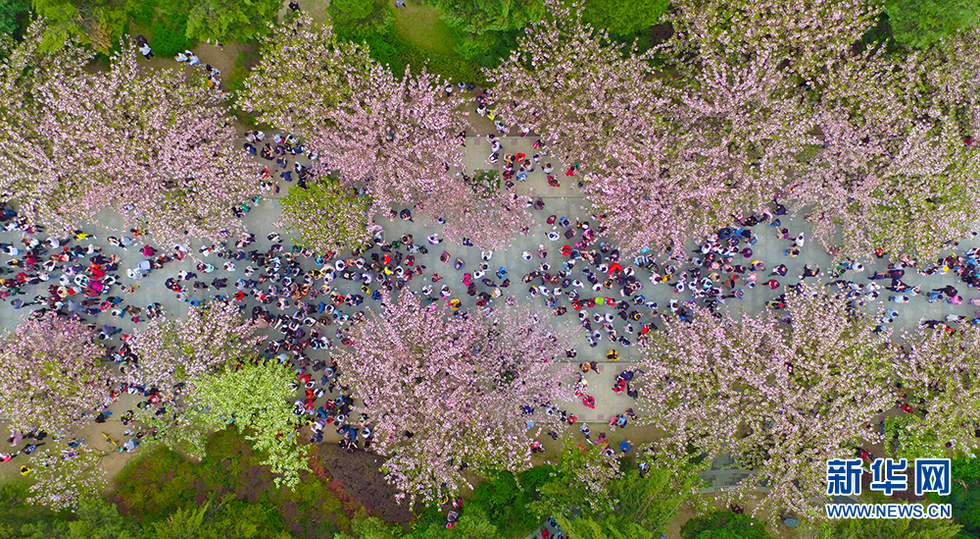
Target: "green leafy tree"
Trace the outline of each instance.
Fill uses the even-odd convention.
[[[282,5],[281,0],[197,0],[190,9],[187,21],[186,37],[202,41],[212,39],[244,41],[270,33],[268,23],[276,20],[277,13]]]
[[[613,0],[590,0],[583,5],[583,20],[597,28],[606,29],[612,34],[625,35],[631,35],[646,29],[656,24],[669,6],[669,0],[635,0],[631,1]]]
[[[953,515],[957,522],[963,526],[962,532],[970,537],[980,537],[980,460],[969,457],[965,457],[952,460],[952,474],[951,495],[947,497],[932,496],[934,500],[940,503],[951,503]]]
[[[446,524],[438,523],[433,523],[423,530],[419,530],[409,535],[410,539],[498,539],[502,536],[496,525],[489,520],[487,516],[480,508],[465,509],[462,515],[452,528],[446,528]],[[374,539],[366,537],[362,539]]]
[[[307,446],[298,446],[298,419],[287,400],[295,392],[289,387],[294,378],[287,363],[269,362],[265,364],[247,364],[236,367],[227,367],[224,373],[214,376],[206,376],[197,383],[196,402],[208,409],[209,413],[235,423],[257,451],[264,453],[267,457],[263,463],[269,465],[277,476],[274,481],[277,486],[284,484],[293,488],[299,483],[299,471],[309,469],[307,462]]]
[[[43,44],[45,51],[61,48],[69,37],[73,37],[84,43],[89,43],[102,53],[108,53],[109,49],[117,44],[127,24],[128,12],[139,0],[33,0],[33,7],[36,13],[48,19],[49,23]]]
[[[361,244],[370,237],[368,208],[371,200],[328,179],[311,184],[305,189],[298,186],[291,187],[288,194],[280,200],[283,212],[278,226],[286,227],[298,233],[297,243],[323,253],[337,250],[338,246],[352,247]]]
[[[281,530],[275,530],[267,527],[269,508],[262,504],[258,504],[236,499],[236,493],[228,493],[216,504],[212,498],[202,506],[192,505],[178,509],[164,520],[155,522],[147,528],[152,531],[151,536],[155,539],[226,539],[230,537],[238,539],[291,539],[292,535]]]
[[[917,48],[924,48],[961,30],[973,27],[980,23],[980,0],[886,0],[885,7],[896,41]]]
[[[362,511],[357,514],[351,521],[351,533],[339,532],[335,534],[333,539],[396,539],[396,536],[391,527],[385,524],[380,518],[368,516],[367,513]]]
[[[549,474],[552,479],[538,489],[540,499],[530,504],[529,509],[540,518],[593,508],[597,512],[612,510],[613,504],[607,486],[610,481],[620,476],[618,464],[615,458],[603,455],[599,446],[586,447],[577,445],[566,437],[556,470]]]
[[[766,531],[766,524],[748,515],[735,513],[728,511],[717,511],[698,518],[689,520],[681,529],[681,535],[683,539],[772,539],[771,535]]]
[[[19,29],[21,24],[26,17],[31,5],[29,0],[0,0],[0,35],[12,35]]]
[[[499,528],[502,535],[508,537],[525,536],[537,529],[541,522],[541,517],[529,509],[530,505],[539,498],[537,490],[542,486],[552,480],[552,474],[557,470],[552,466],[535,466],[529,470],[516,474],[506,471],[500,473],[491,480],[480,483],[475,490],[470,504],[480,507]]]
[[[188,12],[182,3],[165,3],[149,25],[149,41],[155,53],[159,56],[173,56],[182,51],[194,47],[194,41],[187,37]]]
[[[145,537],[138,523],[119,514],[116,505],[98,496],[93,496],[81,499],[71,519],[65,518],[66,514],[44,513],[43,517],[21,525],[17,534],[5,533],[0,527],[0,538],[7,539],[49,539],[55,537],[63,539],[140,539]],[[20,510],[28,509],[21,505]],[[24,504],[23,500],[19,500],[20,504]]]
[[[670,522],[676,515],[679,507],[695,495],[701,481],[691,469],[675,470],[652,465],[646,474],[642,475],[635,468],[625,472],[622,476],[608,482],[606,489],[612,502],[612,510],[598,510],[590,506],[583,506],[575,518],[555,516],[561,527],[567,531],[569,537],[585,539],[656,539],[666,532]]]
[[[498,64],[500,58],[506,58],[512,49],[516,48],[516,38],[524,34],[523,29],[532,21],[542,20],[545,16],[544,0],[421,0],[421,3],[434,7],[442,12],[447,25],[458,33],[460,41],[454,49],[459,55],[487,67]]]
[[[926,519],[837,519],[816,525],[811,524],[807,527],[800,530],[799,539],[858,539],[881,538],[921,539],[953,539],[958,537],[962,527],[952,520]],[[697,539],[705,539],[699,535]]]

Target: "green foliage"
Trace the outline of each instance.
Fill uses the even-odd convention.
[[[766,524],[748,515],[735,513],[728,511],[716,511],[699,518],[689,520],[681,529],[681,535],[683,539],[772,539],[766,530]]]
[[[959,31],[976,26],[980,20],[980,0],[886,0],[885,11],[888,15],[895,39],[899,42],[917,48],[924,48]]]
[[[578,539],[653,539],[661,537],[659,533],[655,533],[634,522],[630,522],[615,514],[611,514],[599,521],[589,517],[570,519],[560,515],[555,517],[560,527],[571,537]]]
[[[961,526],[950,520],[910,519],[836,519],[816,526],[811,525],[800,530],[798,537],[802,539],[857,539],[880,538],[922,539],[955,539],[959,537]],[[704,539],[701,535],[698,539]]]
[[[148,27],[152,24],[157,12],[158,0],[144,0],[130,6],[129,15],[130,22],[143,27]]]
[[[31,6],[29,0],[0,0],[0,35],[12,35],[20,29],[25,20]]]
[[[192,47],[195,41],[212,39],[244,41],[268,33],[268,23],[274,22],[281,4],[280,0],[197,0],[187,3],[151,0],[33,0],[34,10],[51,21],[45,36],[45,48],[50,49],[60,47],[70,35],[94,46],[99,52],[106,53],[117,44],[130,21],[147,29],[149,42],[158,56],[172,56],[179,52]],[[27,0],[0,0],[12,6]],[[0,11],[0,26],[3,26],[3,11]]]
[[[49,25],[44,37],[43,46],[44,50],[53,50],[61,47],[70,36],[94,46],[99,52],[106,53],[117,44],[127,24],[128,12],[140,0],[33,0],[33,7],[36,13],[48,19]]]
[[[493,480],[480,483],[475,491],[468,507],[479,507],[492,522],[496,523],[503,537],[524,537],[537,528],[541,521],[539,516],[530,511],[530,505],[538,499],[537,490],[551,479],[551,474],[556,470],[550,466],[538,466],[514,476],[511,472],[502,472]]]
[[[492,67],[497,65],[501,58],[507,57],[516,46],[517,37],[524,35],[524,28],[532,21],[540,20],[546,16],[543,0],[421,0],[421,3],[431,6],[441,11],[447,24],[458,33],[460,42],[456,47],[457,54],[463,58],[471,60],[484,67]]]
[[[195,504],[180,508],[165,520],[156,522],[149,526],[155,539],[182,539],[192,537],[196,539],[226,539],[231,537],[246,539],[288,539],[293,536],[284,530],[267,529],[266,523],[274,519],[270,513],[271,509],[267,505],[253,504],[235,499],[235,494],[227,494],[217,503],[212,499],[201,505]]]
[[[339,246],[353,246],[361,244],[371,236],[367,231],[370,200],[367,196],[360,196],[329,179],[312,183],[305,189],[297,185],[290,187],[287,195],[280,200],[283,212],[281,220],[282,224],[299,233],[297,244],[310,247],[319,252],[335,251]]]
[[[947,497],[940,497],[934,494],[930,495],[931,499],[938,503],[948,503],[952,505],[953,515],[957,522],[963,526],[962,531],[970,536],[980,536],[980,460],[967,457],[954,459],[952,463],[952,476],[951,495]]]
[[[339,38],[359,41],[371,34],[390,27],[391,15],[389,4],[387,0],[332,0],[327,10],[333,23],[334,30]]]
[[[610,480],[607,485],[608,496],[613,500],[614,510],[606,511],[586,505],[573,513],[578,514],[575,518],[556,516],[562,528],[567,531],[568,536],[585,539],[599,538],[624,539],[654,539],[665,533],[679,506],[691,497],[701,479],[689,470],[675,471],[670,469],[651,466],[649,472],[641,477],[637,469],[629,469],[621,477]]]
[[[26,501],[28,496],[26,483],[16,483],[6,482],[0,486],[0,538],[4,539],[17,537],[20,530],[26,525],[35,525],[53,520],[57,517],[56,513],[43,506],[30,504]]]
[[[259,529],[256,537],[280,538],[285,537],[324,538],[349,528],[349,521],[341,511],[346,506],[319,477],[310,474],[302,476],[302,488],[295,490],[274,488],[272,472],[260,463],[262,458],[235,429],[227,429],[211,436],[207,444],[207,456],[199,461],[188,459],[162,446],[153,447],[130,462],[116,478],[115,500],[129,515],[148,528],[167,520],[180,509],[185,509],[181,519],[189,518],[188,513],[206,500],[224,500],[230,493],[234,498],[219,504],[213,502],[208,511],[220,510],[213,518],[230,522],[224,528],[229,535],[217,534],[220,538],[233,537],[237,532],[231,522],[238,518],[246,518]]]
[[[539,499],[531,503],[529,509],[540,518],[561,514],[583,513],[587,516],[593,514],[599,514],[613,509],[613,502],[608,487],[610,481],[620,477],[619,464],[615,458],[603,455],[599,446],[592,445],[587,447],[577,445],[569,438],[565,438],[562,452],[559,457],[557,466],[549,474],[550,479],[538,488]]]
[[[234,367],[228,366],[224,373],[196,381],[197,400],[216,416],[235,423],[247,439],[253,442],[255,449],[267,455],[262,463],[271,466],[273,472],[282,475],[274,478],[274,483],[277,487],[284,484],[294,489],[299,483],[299,471],[309,469],[307,462],[307,446],[299,446],[295,429],[298,425],[298,419],[287,400],[294,392],[289,386],[293,379],[288,363],[268,362],[264,364],[247,364]]]
[[[75,513],[64,512],[58,513],[27,503],[27,494],[23,485],[7,484],[0,486],[0,539],[49,539],[55,537],[63,539],[138,539],[143,537],[138,524],[120,515],[114,505],[101,498],[82,498]]]
[[[246,41],[269,33],[269,23],[275,21],[282,2],[277,0],[195,0],[189,11],[186,32],[188,38],[201,41],[212,39]]]
[[[182,4],[170,4],[154,18],[149,28],[149,41],[156,54],[162,57],[171,56],[193,47],[194,42],[186,36],[188,14],[184,11],[175,9]]]
[[[351,521],[351,529],[350,533],[340,532],[334,535],[333,539],[395,539],[402,536],[396,534],[395,529],[398,526],[387,526],[380,518],[374,517],[369,517],[366,512],[361,511]]]
[[[434,523],[423,529],[418,530],[409,535],[407,539],[500,539],[502,535],[495,524],[490,521],[486,514],[478,506],[471,509],[467,507],[453,528],[447,528],[445,523]]]
[[[105,53],[117,46],[119,40],[126,31],[130,23],[146,29],[149,42],[155,53],[160,56],[171,56],[194,45],[186,36],[188,13],[188,5],[183,3],[161,2],[157,0],[87,0],[80,2],[76,0],[34,0],[34,7],[37,12],[50,20],[45,36],[45,46],[50,49],[60,47],[68,37],[72,36],[84,43],[92,44],[99,52]],[[0,0],[0,2],[21,2],[27,0]]]
[[[589,0],[583,7],[583,20],[597,28],[606,29],[612,34],[625,35],[631,35],[651,27],[656,24],[669,7],[669,0],[634,0],[626,2],[621,0]]]

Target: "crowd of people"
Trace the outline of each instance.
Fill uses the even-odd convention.
[[[371,420],[362,414],[351,418],[354,401],[347,387],[338,384],[338,365],[330,359],[330,350],[351,344],[344,330],[389,294],[404,290],[416,291],[429,302],[447,302],[453,311],[489,314],[500,303],[531,302],[560,319],[570,319],[582,330],[582,344],[596,351],[569,348],[565,354],[580,367],[575,393],[589,409],[598,405],[585,377],[599,369],[598,362],[614,362],[648,333],[661,329],[666,319],[688,319],[697,305],[719,316],[724,306],[763,293],[768,307],[777,310],[800,282],[821,279],[849,296],[855,308],[888,301],[881,325],[892,323],[901,315],[915,316],[915,302],[980,303],[963,295],[980,287],[980,248],[958,250],[935,261],[883,260],[875,270],[849,259],[827,269],[809,264],[791,274],[788,266],[808,248],[803,231],[790,231],[786,208],[776,199],[767,210],[734,220],[687,251],[656,257],[650,250],[627,256],[605,237],[605,220],[602,214],[562,215],[548,211],[541,197],[530,204],[546,224],[532,230],[531,246],[508,265],[495,262],[495,252],[483,251],[477,259],[450,250],[436,230],[422,238],[409,207],[392,213],[401,219],[377,228],[372,238],[353,250],[319,253],[284,239],[277,233],[249,233],[192,251],[188,245],[158,246],[137,227],[122,235],[99,238],[80,229],[71,234],[46,234],[43,228],[31,225],[10,206],[0,207],[0,225],[18,240],[0,244],[6,258],[0,280],[0,298],[12,309],[31,307],[30,317],[52,310],[87,321],[108,349],[108,359],[126,370],[135,359],[127,344],[128,329],[167,312],[163,300],[138,305],[128,299],[153,273],[167,276],[154,282],[152,294],[171,294],[176,301],[198,306],[210,301],[232,302],[272,335],[261,352],[263,361],[290,362],[296,373],[294,412],[309,426],[309,442],[322,442],[325,428],[334,428],[345,451],[370,448],[373,435]],[[276,133],[269,139],[258,130],[247,132],[243,148],[262,163],[270,194],[295,182],[300,189],[317,180],[314,168],[301,162],[317,160],[293,135]],[[503,153],[498,137],[491,135],[492,153],[505,162],[506,188],[536,178],[555,183],[545,141],[534,142],[535,155]],[[127,393],[141,398],[137,406],[167,410],[153,386],[125,385],[117,388],[100,417],[104,420],[118,394]],[[980,318],[951,313],[944,319],[926,319],[925,324],[954,331],[959,324],[980,324]],[[617,374],[612,390],[636,398],[633,369]],[[786,242],[780,260],[765,260],[757,253],[759,242]],[[609,417],[608,430],[622,429],[638,417],[630,407]],[[152,429],[135,426],[129,440],[119,448],[131,452]],[[549,406],[542,411],[573,425],[578,419],[573,412]],[[946,275],[956,275],[963,284],[930,287],[925,282]],[[235,209],[241,216],[260,201],[256,198]],[[194,54],[187,50],[176,58],[194,65]],[[591,426],[583,421],[580,431],[591,444]],[[603,431],[596,442],[613,455]],[[492,115],[479,100],[477,113]],[[133,410],[126,410],[122,421],[132,421]],[[619,446],[624,454],[633,447],[628,441]],[[536,410],[525,410],[530,426]],[[577,164],[569,166],[567,176],[574,176]]]

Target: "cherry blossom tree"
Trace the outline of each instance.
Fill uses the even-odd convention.
[[[915,257],[931,257],[947,242],[959,240],[973,227],[980,204],[980,193],[973,179],[980,171],[980,155],[971,140],[980,127],[980,119],[976,113],[977,97],[973,88],[980,49],[980,32],[962,32],[926,50],[907,54],[890,54],[879,47],[841,65],[814,83],[818,93],[817,122],[824,139],[824,150],[813,157],[807,173],[799,178],[791,190],[792,198],[811,215],[817,236],[826,244],[839,246],[842,254],[867,257],[877,247],[896,256],[906,252]]]
[[[467,191],[455,188],[462,182],[458,171],[464,170],[462,148],[455,137],[464,127],[462,115],[458,110],[462,99],[458,94],[446,95],[442,88],[446,81],[423,70],[415,75],[407,68],[402,78],[397,78],[387,66],[372,65],[366,73],[352,72],[347,75],[346,86],[351,89],[352,97],[328,112],[329,126],[307,136],[309,146],[318,150],[322,163],[339,173],[341,180],[349,184],[365,186],[375,212],[386,212],[394,206],[420,203],[424,205],[432,198],[442,206],[467,203],[471,198],[445,200],[440,194],[465,195]]]
[[[144,330],[135,329],[127,342],[138,357],[138,362],[135,368],[127,374],[130,382],[144,384],[148,387],[156,387],[162,400],[172,399],[195,390],[194,383],[205,375],[221,371],[224,366],[241,364],[256,355],[256,346],[265,338],[253,335],[256,328],[252,322],[242,318],[236,305],[219,301],[214,301],[203,306],[190,306],[186,317],[174,319],[159,317],[151,320]]]
[[[346,86],[348,73],[362,73],[374,65],[366,46],[337,39],[330,25],[314,24],[309,14],[302,11],[294,23],[275,26],[271,35],[261,39],[260,60],[243,84],[243,89],[236,93],[236,108],[245,113],[258,113],[261,122],[289,132],[312,133],[324,127],[328,121],[327,113],[332,110],[342,101],[350,98],[350,89]]]
[[[578,14],[551,4],[552,19],[533,25],[509,59],[487,75],[493,83],[498,113],[506,120],[539,130],[567,163],[581,161],[585,170],[586,191],[597,210],[604,214],[609,233],[624,247],[635,251],[650,247],[662,251],[679,247],[689,238],[702,236],[730,222],[734,213],[755,211],[774,197],[798,163],[797,153],[806,145],[819,142],[808,133],[812,115],[780,65],[783,58],[770,49],[757,50],[735,44],[721,45],[695,26],[682,33],[660,52],[678,60],[672,67],[672,82],[666,82],[667,75],[653,68],[653,51],[639,55],[636,49],[613,43],[607,35],[583,24]]]
[[[79,220],[98,221],[98,212],[113,208],[125,218],[126,226],[140,226],[154,234],[160,244],[186,242],[189,235],[217,241],[243,227],[232,211],[233,206],[260,192],[259,166],[234,144],[235,132],[219,92],[210,88],[199,71],[145,69],[138,64],[135,44],[126,44],[110,60],[109,69],[85,73],[79,69],[86,54],[69,43],[66,52],[55,53],[57,60],[40,62],[50,67],[41,75],[23,76],[17,71],[23,60],[37,58],[37,34],[31,35],[21,46],[25,51],[15,53],[18,62],[5,62],[2,76],[6,101],[0,109],[0,129],[5,143],[0,147],[0,200],[18,202],[20,211],[30,221],[73,230]]]
[[[308,147],[318,153],[320,164],[337,173],[341,187],[362,189],[372,202],[368,214],[388,214],[393,206],[415,205],[433,219],[446,218],[448,225],[445,235],[455,242],[467,237],[480,246],[499,247],[531,222],[526,206],[515,202],[506,194],[480,197],[463,183],[463,151],[456,137],[466,126],[462,95],[443,91],[448,81],[421,68],[408,67],[399,77],[386,65],[379,65],[370,58],[367,47],[338,40],[329,26],[314,25],[308,16],[301,15],[296,25],[282,25],[263,44],[262,60],[247,81],[236,105],[243,111],[259,111],[259,119],[278,128],[303,133]],[[348,224],[356,229],[369,224],[369,219],[348,217]],[[284,222],[296,225],[297,218]]]
[[[882,0],[802,0],[792,3],[779,0],[677,0],[670,3],[672,9],[663,18],[672,24],[677,38],[685,39],[696,38],[698,42],[721,48],[735,47],[741,50],[755,50],[781,64],[790,81],[797,83],[810,79],[821,73],[832,72],[831,68],[842,56],[849,55],[852,48],[873,25],[885,7]]]
[[[675,65],[675,79],[671,84],[647,83],[648,88],[662,96],[658,108],[646,111],[643,121],[635,110],[631,141],[614,144],[608,152],[617,162],[587,175],[589,199],[605,214],[609,233],[628,249],[638,250],[649,247],[662,251],[680,248],[687,239],[702,237],[728,224],[737,215],[759,211],[781,191],[789,176],[798,174],[800,153],[817,147],[820,141],[808,133],[814,122],[800,92],[788,86],[777,57],[764,50],[746,50],[735,45],[723,49],[694,41],[675,45],[675,56],[682,57],[690,50],[696,50],[695,60]]]
[[[664,331],[654,333],[642,343],[639,403],[647,413],[647,422],[663,427],[667,435],[656,444],[663,458],[684,462],[692,445],[709,460],[728,453],[738,467],[751,469],[754,473],[725,494],[732,499],[751,496],[754,488],[764,486],[770,490],[756,509],[774,518],[781,508],[805,515],[818,514],[813,501],[826,497],[826,459],[853,457],[855,447],[865,441],[873,443],[881,438],[867,427],[878,411],[889,407],[891,399],[887,390],[897,352],[890,346],[888,332],[877,332],[874,317],[851,310],[844,296],[827,296],[823,288],[807,288],[800,294],[787,296],[785,313],[768,312],[757,317],[725,318],[718,320],[701,310],[691,322],[669,321]]]
[[[359,407],[373,424],[376,451],[387,458],[383,466],[389,481],[403,490],[398,499],[430,501],[469,485],[460,468],[465,464],[478,474],[498,470],[520,471],[531,466],[530,442],[546,428],[561,431],[562,425],[547,414],[524,415],[523,407],[556,406],[570,398],[572,367],[563,360],[569,337],[568,327],[553,329],[533,314],[514,308],[494,312],[488,319],[460,314],[448,315],[442,302],[423,306],[415,295],[406,293],[395,301],[384,299],[383,313],[373,313],[349,331],[354,344],[335,355],[343,377],[363,403]],[[533,431],[527,422],[533,420]]]
[[[71,449],[62,441],[52,441],[49,446],[40,448],[31,455],[28,466],[32,469],[31,477],[34,481],[29,488],[30,496],[27,500],[31,503],[44,505],[56,511],[65,509],[75,511],[81,498],[93,498],[101,496],[107,484],[107,475],[101,464],[103,453],[83,448]]]
[[[651,67],[652,53],[639,53],[636,48],[615,44],[607,34],[582,22],[581,13],[548,1],[550,13],[546,19],[530,25],[518,42],[518,48],[496,68],[485,70],[490,90],[491,108],[507,126],[525,126],[540,134],[549,143],[557,157],[567,163],[580,162],[589,167],[599,166],[612,157],[608,147],[617,142],[629,142],[634,135],[631,121],[636,114],[646,121],[644,114],[658,104],[658,93],[647,91],[659,71]]]
[[[974,452],[980,447],[980,440],[975,433],[980,420],[980,388],[977,383],[980,372],[980,329],[968,325],[954,332],[927,329],[921,325],[917,330],[904,336],[905,352],[896,368],[896,377],[901,380],[905,396],[902,400],[914,408],[915,412],[901,416],[896,440],[886,440],[886,448],[891,449],[891,442],[898,442],[894,452],[899,456],[910,459],[933,457],[944,453],[959,454]]]
[[[91,412],[102,407],[116,378],[103,361],[105,354],[104,348],[95,342],[93,333],[77,320],[59,317],[53,312],[41,318],[32,318],[17,326],[0,345],[0,404],[12,428],[27,432],[38,430],[61,434],[77,431],[92,418]]]

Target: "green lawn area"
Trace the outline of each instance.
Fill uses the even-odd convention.
[[[453,32],[445,22],[441,20],[441,13],[433,7],[409,4],[405,7],[395,8],[395,1],[391,0],[390,4],[393,12],[393,28],[401,39],[430,53],[452,55],[457,44],[457,40]]]

